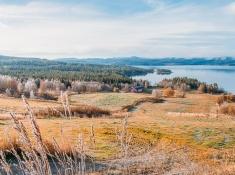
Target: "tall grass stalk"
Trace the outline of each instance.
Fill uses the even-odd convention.
[[[0,151],[0,174],[2,172],[8,175],[18,174],[27,175],[50,175],[54,174],[63,175],[85,175],[87,170],[86,169],[86,164],[87,158],[86,151],[84,143],[84,138],[82,134],[79,135],[77,146],[73,147],[75,148],[70,147],[66,150],[63,150],[59,145],[55,138],[50,144],[43,141],[42,135],[38,124],[31,108],[27,100],[22,95],[22,99],[27,110],[27,120],[29,121],[31,128],[31,133],[33,137],[31,138],[28,133],[25,126],[22,122],[18,120],[14,113],[10,114],[14,123],[14,127],[19,135],[19,139],[20,147],[15,149],[13,145],[11,149],[6,152],[9,154],[16,160],[17,164],[10,164],[7,160],[5,151]]]

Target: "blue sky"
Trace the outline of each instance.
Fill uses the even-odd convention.
[[[32,0],[0,0],[0,54],[8,55],[23,56],[46,57],[52,58],[61,57],[110,57],[133,56],[133,55],[147,57],[186,57],[235,56],[235,0],[138,0]]]

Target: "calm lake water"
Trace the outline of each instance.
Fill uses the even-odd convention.
[[[235,93],[235,66],[140,66],[138,67],[147,68],[152,68],[156,69],[160,68],[173,70],[172,71],[173,73],[169,75],[158,75],[156,72],[148,74],[144,76],[135,76],[132,78],[137,79],[144,79],[148,80],[152,83],[150,84],[155,84],[164,79],[165,78],[182,77],[186,77],[195,78],[202,82],[211,83],[217,83],[220,87],[229,92]]]

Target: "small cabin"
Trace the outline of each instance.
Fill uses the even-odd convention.
[[[131,87],[131,92],[134,93],[142,93],[144,90],[144,86],[134,86],[136,87]]]

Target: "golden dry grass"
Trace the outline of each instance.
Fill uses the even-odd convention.
[[[88,118],[95,117],[110,116],[111,114],[111,112],[109,110],[103,109],[96,107],[88,105],[78,105],[76,106],[70,106],[70,117],[69,114],[66,116],[65,116],[64,112],[64,108],[60,107],[47,108],[34,110],[34,115],[38,118],[43,118],[56,117],[68,117],[66,118],[75,117],[90,117]]]
[[[78,104],[84,104],[93,105],[102,108],[115,111],[115,110],[119,110],[124,106],[132,104],[133,102],[137,100],[145,97],[149,97],[151,95],[145,94],[127,93],[93,93],[91,94],[84,94],[72,95],[70,99],[71,99],[71,104],[75,105]]]
[[[0,111],[1,113],[5,113],[7,111],[11,111],[19,113],[21,113],[25,111],[23,107],[22,99],[20,98],[7,97],[2,95],[1,97],[0,95]],[[34,99],[30,99],[29,102],[30,106],[34,109],[43,108],[51,107],[60,106],[60,103],[55,101],[41,100]]]
[[[234,150],[235,148],[235,120],[230,117],[219,116],[219,118],[201,116],[196,114],[216,114],[216,102],[217,96],[205,94],[201,94],[187,93],[185,98],[167,98],[164,103],[144,103],[138,106],[136,110],[132,112],[129,121],[128,131],[132,134],[133,138],[131,146],[133,150],[138,148],[155,147],[159,142],[168,145],[173,143],[180,147],[187,147],[189,156],[194,160],[200,163],[205,163],[209,166],[220,166],[223,161],[227,160],[227,167],[234,166],[235,158]],[[118,152],[118,148],[116,144],[116,139],[117,129],[121,124],[121,119],[110,117],[111,118],[78,118],[70,120],[58,118],[50,119],[39,119],[38,122],[42,132],[43,139],[49,141],[55,138],[59,143],[63,144],[65,148],[76,143],[78,134],[83,132],[89,154],[93,157],[99,160],[105,160],[114,158]],[[124,106],[132,103],[138,99],[150,96],[145,94],[99,93],[97,94],[89,94],[75,95],[70,97],[70,101],[72,105],[81,104],[85,104],[94,105],[106,109],[120,109]],[[9,136],[4,133],[10,134],[14,139],[14,134],[11,121],[0,121],[0,143],[4,143]],[[0,104],[5,105],[6,100],[9,102],[5,107],[13,105],[15,109],[22,110],[22,102],[17,99],[7,99],[0,98]],[[38,102],[34,100],[28,102],[34,107],[43,107],[47,105],[60,105],[59,103],[45,102]],[[91,123],[94,125],[95,139],[96,143],[94,147],[90,142]],[[107,98],[114,99],[109,101],[104,105],[103,103]],[[28,126],[27,121],[22,121]],[[6,147],[6,145],[0,145],[0,147]],[[181,113],[185,115],[174,115]]]

